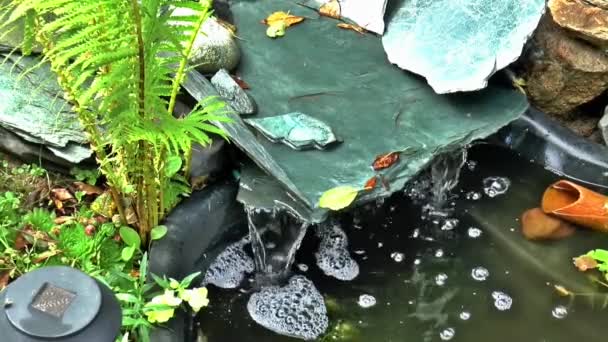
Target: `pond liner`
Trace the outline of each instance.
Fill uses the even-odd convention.
[[[608,147],[590,141],[577,135],[570,130],[564,127],[544,113],[531,107],[524,115],[500,130],[496,134],[489,138],[488,142],[509,148],[525,158],[543,166],[549,171],[579,183],[604,190],[608,190]]]

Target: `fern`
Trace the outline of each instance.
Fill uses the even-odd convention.
[[[176,191],[165,193],[164,189],[171,188],[171,180],[164,174],[165,162],[170,156],[189,156],[193,143],[207,144],[211,141],[206,133],[211,132],[226,138],[224,132],[211,125],[211,121],[227,121],[223,103],[216,99],[211,99],[196,107],[189,116],[174,119],[173,111],[180,88],[186,74],[188,57],[200,28],[205,20],[211,15],[211,1],[167,0],[9,0],[10,15],[0,30],[19,20],[26,22],[26,36],[21,50],[25,53],[30,52],[34,38],[43,48],[43,60],[50,63],[65,94],[66,99],[70,101],[88,135],[102,172],[106,178],[124,223],[128,207],[132,207],[137,215],[138,225],[143,242],[151,229],[156,226],[168,210],[167,204],[175,202],[168,195],[174,196]],[[177,10],[181,15],[172,15]]]

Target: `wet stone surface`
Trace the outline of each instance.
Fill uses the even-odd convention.
[[[252,97],[248,95],[230,75],[225,69],[221,69],[212,77],[210,81],[216,89],[220,96],[231,105],[234,110],[241,115],[248,115],[255,114],[257,108],[255,102]]]

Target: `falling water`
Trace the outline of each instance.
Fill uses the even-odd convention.
[[[431,193],[432,193],[431,204],[436,209],[444,208],[449,197],[448,197],[451,190],[455,188],[458,184],[462,167],[465,165],[467,157],[467,149],[463,149],[440,155],[433,163],[431,167],[431,180],[432,184]]]

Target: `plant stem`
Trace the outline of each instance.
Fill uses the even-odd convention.
[[[139,90],[138,88],[139,97],[138,101],[139,107],[139,112],[140,116],[145,117],[146,114],[145,109],[145,90],[146,74],[145,53],[145,49],[142,30],[142,20],[140,12],[138,0],[131,0],[132,7],[135,27],[138,44],[138,54],[139,76]]]

